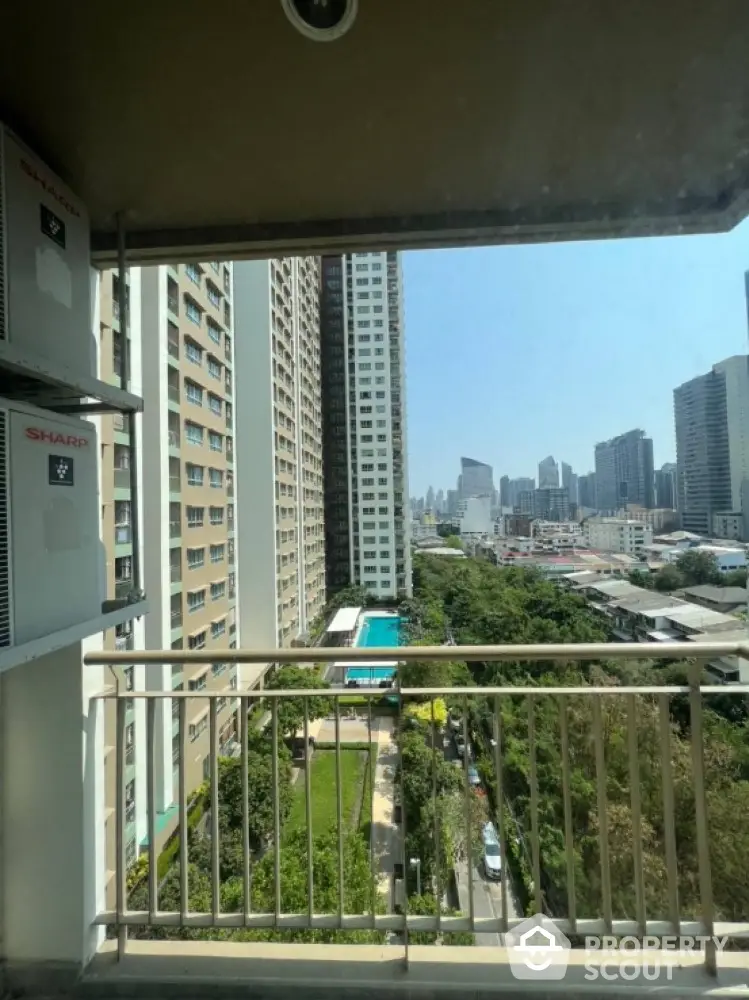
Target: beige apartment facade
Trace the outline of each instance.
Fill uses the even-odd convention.
[[[236,646],[236,592],[232,265],[211,262],[203,264],[131,269],[129,277],[130,376],[146,402],[137,437],[137,484],[141,517],[141,583],[152,610],[145,621],[127,624],[104,636],[104,648],[221,649]],[[132,458],[125,420],[117,416],[100,418],[101,454],[102,539],[107,568],[108,592],[122,598],[133,586],[130,468]],[[131,688],[226,692],[218,702],[217,739],[219,755],[235,752],[238,731],[237,668],[225,663],[178,668],[165,665],[124,668],[111,681]],[[180,748],[178,701],[162,700],[156,707],[156,747],[157,849],[161,848],[177,825],[178,767]],[[126,857],[131,864],[148,842],[145,815],[145,708],[135,699],[126,714]],[[120,322],[118,275],[104,271],[99,280],[100,378],[119,383],[124,347]],[[209,704],[196,702],[189,708],[186,769],[188,794],[208,776],[210,745]],[[114,870],[114,827],[109,826],[115,803],[115,722],[113,706],[108,702],[105,745],[105,797],[107,805],[107,867]]]
[[[244,643],[269,649],[303,640],[325,601],[325,573],[322,472],[322,426],[320,384],[319,260],[315,258],[285,258],[237,263],[234,269],[237,343],[235,356],[237,379],[243,389],[238,398],[236,418],[237,487],[243,503],[238,510],[239,530],[238,566],[242,587],[239,607]]]

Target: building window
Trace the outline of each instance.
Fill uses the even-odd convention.
[[[206,715],[197,722],[189,726],[189,737],[192,742],[196,741],[206,730],[208,727],[208,716]]]
[[[202,366],[202,356],[203,352],[199,345],[195,343],[192,339],[185,337],[184,343],[185,351],[185,357],[192,362]]]
[[[220,380],[222,376],[222,365],[213,357],[209,354],[207,361],[208,373],[213,377]]]
[[[225,544],[212,544],[210,547],[210,555],[211,563],[217,563],[223,561],[225,556]]]
[[[210,518],[210,523],[213,525],[219,525],[224,523],[224,507],[212,506],[209,508]]]
[[[190,463],[186,463],[186,469],[188,485],[199,486],[203,486],[204,476],[204,467]]]
[[[202,313],[200,307],[188,296],[184,296],[185,308],[185,313],[188,319],[196,325],[200,326],[202,321]]]
[[[188,637],[188,649],[201,649],[205,647],[206,643],[207,632],[204,630],[195,635]]]
[[[213,321],[209,318],[207,321],[207,332],[211,340],[217,344],[221,344],[221,328]]]
[[[204,690],[207,685],[207,671],[198,676],[188,681],[188,687],[190,691],[197,691]]]
[[[223,452],[223,438],[221,434],[211,431],[209,434],[209,442],[210,450],[217,452]]]
[[[185,436],[188,442],[195,445],[203,445],[204,435],[204,431],[203,427],[190,421],[185,421]]]
[[[198,527],[203,525],[204,519],[204,507],[194,506],[188,506],[186,508],[186,514],[188,527]]]
[[[191,402],[199,406],[203,406],[203,389],[197,384],[188,379],[185,379],[185,388],[186,398]]]
[[[214,394],[209,392],[208,396],[209,408],[214,414],[221,415],[222,411],[222,399]]]
[[[226,619],[222,619],[211,623],[211,635],[214,640],[226,633]]]
[[[201,548],[187,548],[187,561],[189,569],[193,569],[203,567],[205,562],[205,550],[202,546]]]
[[[210,468],[209,471],[209,476],[210,486],[214,488],[221,488],[223,485],[224,475],[221,470]]]
[[[187,594],[187,605],[189,614],[205,607],[205,597],[206,593],[205,589],[189,592]]]
[[[214,601],[222,599],[225,595],[226,591],[226,581],[221,581],[211,584],[211,600]]]
[[[215,308],[219,308],[221,301],[221,295],[218,289],[211,281],[207,281],[206,288],[208,299]]]
[[[185,264],[185,274],[192,282],[199,286],[201,279],[201,270],[196,264]]]

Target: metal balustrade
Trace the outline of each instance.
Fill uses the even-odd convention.
[[[473,877],[468,877],[468,910],[458,915],[408,913],[408,897],[400,910],[382,895],[368,913],[344,912],[344,837],[341,776],[342,730],[347,723],[340,700],[353,692],[341,687],[326,692],[334,707],[331,720],[336,761],[336,824],[340,891],[337,912],[316,912],[312,862],[312,787],[308,760],[299,777],[305,788],[309,903],[306,912],[283,913],[280,857],[282,837],[278,791],[279,707],[286,698],[302,698],[304,747],[310,740],[310,699],[320,697],[320,690],[238,692],[238,749],[244,786],[248,779],[249,714],[260,699],[269,716],[265,736],[271,743],[273,767],[273,834],[274,908],[269,912],[253,911],[251,888],[255,858],[250,850],[248,800],[242,800],[242,867],[243,903],[237,912],[223,912],[220,907],[218,766],[225,691],[137,691],[101,694],[101,699],[115,699],[117,720],[116,899],[114,906],[99,913],[96,922],[118,928],[121,951],[130,927],[376,930],[394,934],[407,947],[410,932],[507,933],[525,917],[509,915],[513,890],[508,863],[508,838],[519,829],[505,784],[508,739],[503,732],[501,708],[505,700],[523,704],[527,725],[526,753],[530,827],[522,832],[531,876],[529,910],[547,913],[567,935],[749,935],[749,916],[742,922],[716,921],[710,858],[703,738],[703,699],[718,694],[746,699],[749,684],[701,685],[702,667],[717,657],[749,658],[749,645],[717,642],[701,645],[697,660],[693,643],[635,643],[567,645],[300,649],[136,652],[137,663],[164,665],[323,663],[379,663],[391,661],[577,662],[603,660],[689,660],[686,685],[535,686],[422,688],[359,688],[355,693],[367,699],[358,728],[366,727],[368,743],[384,753],[373,728],[373,706],[386,695],[394,704],[393,743],[388,752],[397,759],[400,785],[391,770],[386,794],[394,808],[403,798],[402,750],[398,733],[404,732],[405,708],[414,701],[428,702],[440,696],[462,705],[463,740],[469,742],[468,718],[471,699],[482,699],[490,734],[487,738],[496,782],[495,807],[485,815],[497,828],[501,860],[498,915],[489,918],[476,913]],[[190,749],[189,721],[201,706],[208,705],[210,768],[209,834],[211,847],[212,907],[199,913],[190,908],[187,864],[180,867],[180,910],[164,912],[158,906],[155,741],[159,701],[171,698],[182,752],[173,751],[178,773],[179,858],[189,858],[187,812],[191,789],[187,785],[186,762]],[[589,713],[593,765],[589,779],[595,788],[601,906],[598,913],[579,913],[576,896],[569,715],[573,703]],[[621,700],[625,710],[635,904],[633,913],[615,913],[609,857],[607,750],[602,708],[611,699]],[[127,705],[144,700],[145,714],[149,909],[136,911],[128,909],[125,827],[128,815],[125,803]],[[647,913],[643,855],[638,724],[639,705],[646,703],[658,721],[667,912]],[[540,798],[537,720],[543,704],[556,705],[561,771],[559,778],[564,814],[559,843],[563,843],[566,876],[562,904],[553,909],[545,889],[539,824],[544,805]],[[671,754],[671,698],[684,698],[688,707],[699,913],[680,912],[678,856],[674,827],[674,778]],[[464,754],[462,806],[465,840],[472,852],[474,812],[468,754]],[[438,817],[435,761],[445,752],[435,724],[426,723],[425,738],[432,756],[432,813]],[[408,870],[405,817],[391,831],[399,865]],[[97,651],[84,657],[89,664],[133,663],[134,655]],[[381,871],[372,838],[369,847],[371,885],[393,870]],[[433,838],[434,854],[439,857],[442,833],[436,818]],[[716,953],[708,946],[704,959],[707,971],[715,971]],[[443,892],[438,873],[430,888],[439,899]],[[368,785],[374,807],[376,769]],[[515,735],[513,753],[519,752]]]

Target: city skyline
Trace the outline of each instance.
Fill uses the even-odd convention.
[[[568,463],[579,476],[594,470],[594,444],[640,426],[653,441],[654,467],[677,460],[672,395],[673,388],[706,372],[718,360],[747,351],[747,311],[743,276],[749,265],[749,221],[721,235],[404,253],[409,421],[412,494],[422,496],[429,485],[453,488],[455,463],[460,455],[476,455],[495,470],[495,479],[537,475],[537,462],[549,454]],[[445,364],[458,343],[470,348],[463,364]],[[565,349],[560,351],[560,317],[564,329]],[[471,296],[456,295],[458,288],[471,288]]]

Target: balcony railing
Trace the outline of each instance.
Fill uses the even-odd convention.
[[[171,520],[169,523],[169,537],[173,539],[181,537],[181,520]]]
[[[211,845],[211,907],[192,910],[187,865],[181,867],[178,909],[160,909],[154,810],[148,813],[149,890],[138,908],[129,907],[123,814],[117,811],[116,901],[98,913],[96,923],[119,928],[118,949],[126,951],[127,928],[179,935],[179,928],[369,931],[408,952],[408,936],[415,933],[489,935],[496,946],[522,922],[525,912],[546,913],[558,930],[577,939],[593,935],[749,936],[749,913],[727,920],[725,891],[714,899],[705,755],[704,701],[719,695],[747,701],[749,684],[702,685],[702,669],[717,657],[749,657],[749,643],[619,644],[349,648],[344,659],[362,666],[386,662],[559,662],[561,671],[574,662],[686,660],[687,684],[649,685],[618,683],[602,669],[603,683],[547,687],[526,683],[487,687],[360,687],[353,720],[347,667],[332,670],[329,711],[322,720],[310,718],[310,707],[320,690],[271,690],[239,695],[240,788],[248,783],[249,714],[262,695],[269,718],[262,738],[268,741],[272,827],[262,850],[251,848],[249,798],[241,797],[241,898],[226,909],[221,907],[218,753],[210,754],[206,835]],[[187,764],[195,756],[193,723],[208,706],[206,749],[220,750],[219,733],[226,731],[220,691],[187,692],[139,690],[126,695],[109,690],[100,697],[116,701],[118,802],[124,802],[126,710],[129,698],[145,701],[145,754],[149,800],[154,802],[158,701],[170,697],[178,707],[180,751],[178,756],[179,858],[189,860],[187,806],[189,794]],[[307,854],[307,907],[285,911],[282,857],[284,830],[280,807],[279,749],[283,738],[279,721],[286,699],[302,702],[301,746],[315,733],[318,745],[300,771],[294,794],[302,795]],[[362,807],[370,818],[368,903],[357,913],[345,909],[344,861],[350,806],[345,809],[341,757],[352,740],[357,747],[369,744],[370,779],[362,781]],[[160,665],[257,664],[257,684],[270,663],[341,663],[341,648],[137,652],[139,663]],[[315,904],[316,882],[312,863],[314,795],[325,794],[337,846],[336,904],[321,911]],[[418,813],[434,819],[421,848],[446,862],[429,865],[414,857],[405,821],[414,787],[423,798]],[[482,882],[479,827],[489,821],[496,827],[499,861],[494,891]],[[452,726],[467,752],[456,754],[461,776],[447,791],[437,784]],[[415,730],[424,736],[418,754],[419,780],[404,781],[404,741]],[[334,789],[313,787],[314,754],[333,752]],[[422,891],[440,901],[455,877],[459,900],[445,913],[415,906]],[[575,805],[584,794],[593,820],[584,831],[586,864],[582,868]],[[259,864],[272,889],[260,909],[255,905],[254,876]],[[86,664],[123,664],[133,656],[96,651],[85,655]],[[612,719],[617,719],[624,734],[615,770],[610,770]],[[579,906],[578,881],[596,885],[595,903]],[[641,783],[644,774],[661,789],[656,803],[644,798]],[[716,949],[709,944],[699,958],[708,973],[716,972]],[[447,700],[453,721],[436,720],[438,698]],[[626,896],[622,899],[622,865],[631,871]],[[688,844],[676,840],[677,812],[681,830],[689,829]],[[660,838],[661,861],[654,861],[653,838]],[[471,747],[475,748],[480,775],[473,766]],[[549,772],[551,759],[559,760],[558,771]],[[415,705],[423,722],[411,721]],[[684,851],[691,851],[686,872]]]
[[[119,579],[115,581],[115,595],[116,599],[124,599],[129,595],[132,589],[133,583],[131,578],[124,579]]]

